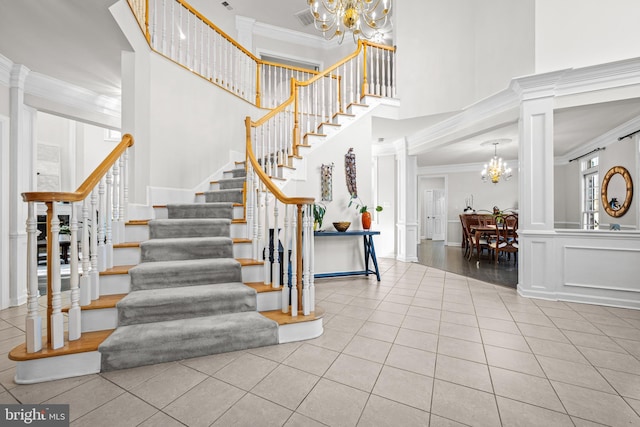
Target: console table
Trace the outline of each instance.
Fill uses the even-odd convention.
[[[314,274],[314,278],[338,277],[342,276],[363,275],[375,274],[378,281],[380,281],[380,275],[374,246],[373,237],[375,235],[380,235],[380,231],[360,230],[355,231],[348,231],[344,232],[332,231],[315,231],[313,235],[317,238],[322,237],[342,237],[363,236],[364,252],[364,259],[365,269],[358,271],[335,272]],[[373,264],[374,270],[369,270],[369,264],[370,260]]]

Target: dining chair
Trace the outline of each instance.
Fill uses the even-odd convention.
[[[489,243],[489,248],[493,255],[497,265],[500,253],[501,252],[505,252],[509,254],[514,253],[514,262],[517,262],[518,244],[518,238],[517,234],[518,224],[518,218],[514,215],[505,215],[499,223],[496,223],[496,240]]]
[[[482,226],[480,219],[480,215],[476,214],[464,214],[464,221],[466,224],[466,231],[468,238],[469,251],[466,253],[468,261],[472,258],[474,250],[475,250],[479,257],[480,253],[485,249],[488,249],[488,241],[486,236],[482,236],[476,237],[475,228]]]

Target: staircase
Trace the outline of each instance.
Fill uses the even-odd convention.
[[[277,323],[257,313],[256,291],[242,283],[241,265],[233,256],[233,242],[230,235],[234,203],[242,203],[244,182],[243,169],[233,171],[233,177],[219,182],[220,190],[205,192],[206,203],[167,205],[168,219],[153,220],[148,223],[150,239],[140,245],[141,263],[129,270],[131,290],[117,305],[118,327],[97,349],[102,354],[101,371],[127,368],[255,347],[278,344]]]
[[[114,267],[100,274],[100,298],[82,309],[82,338],[56,350],[43,350],[44,354],[35,359],[27,355],[21,345],[11,352],[10,357],[17,362],[16,382],[27,383],[160,363],[311,338],[322,334],[322,313],[318,310],[310,316],[299,316],[294,320],[281,314],[281,291],[258,281],[265,276],[261,270],[263,262],[251,258],[251,240],[246,238],[247,228],[244,213],[245,166],[243,161],[224,174],[223,179],[211,183],[212,189],[195,196],[196,202],[155,206],[156,219],[128,221],[125,234],[127,242],[114,246]]]

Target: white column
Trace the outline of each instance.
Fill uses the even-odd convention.
[[[10,171],[12,170],[9,155],[10,150],[9,125],[9,118],[4,116],[0,115],[0,309],[8,308],[10,304],[10,262],[9,264],[10,254],[9,224],[11,200],[10,195]]]
[[[27,218],[26,204],[22,201],[21,192],[35,190],[35,162],[34,141],[32,117],[24,102],[24,88],[26,78],[30,71],[27,67],[15,63],[11,71],[10,84],[10,116],[11,121],[9,141],[10,171],[9,185],[10,189],[9,224],[9,304],[15,306],[24,304],[27,300],[26,278],[27,264],[27,238],[24,224]]]
[[[552,94],[544,93],[538,96],[525,93],[520,109],[519,150],[519,252],[518,290],[522,295],[555,298],[554,258],[554,196],[553,119],[554,99]]]
[[[417,158],[408,154],[407,142],[404,138],[394,143],[396,151],[397,173],[397,183],[396,196],[398,209],[396,226],[397,232],[397,251],[396,258],[401,261],[406,262],[417,262],[418,233],[417,210]]]

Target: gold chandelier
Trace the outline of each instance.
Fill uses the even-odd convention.
[[[315,28],[322,32],[323,36],[328,40],[338,37],[338,42],[342,43],[345,33],[351,31],[355,43],[359,38],[370,39],[375,39],[382,36],[381,29],[386,25],[391,7],[391,0],[307,0],[310,10],[314,17]]]
[[[490,144],[494,145],[494,156],[487,165],[486,163],[481,173],[483,182],[487,182],[489,179],[493,184],[498,183],[500,179],[509,180],[512,176],[512,171],[502,159],[497,157],[497,146],[501,143],[507,143],[511,141],[510,139],[500,139],[498,140],[487,141],[481,145]]]

